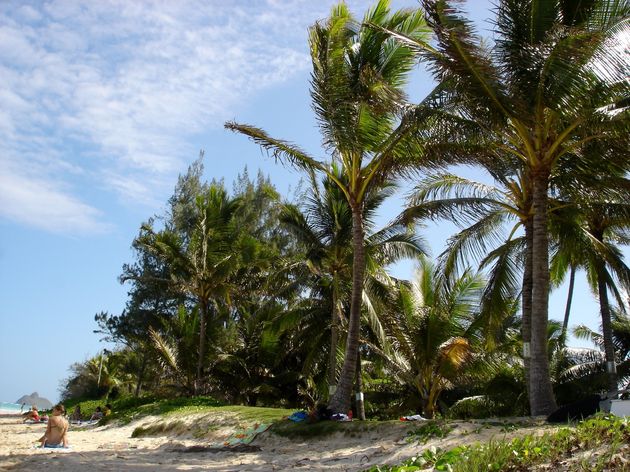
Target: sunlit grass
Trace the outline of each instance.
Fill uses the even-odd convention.
[[[425,450],[420,454],[398,465],[390,466],[373,466],[368,472],[389,472],[418,471],[427,469],[466,472],[528,470],[540,464],[549,463],[555,464],[564,461],[572,462],[576,470],[600,471],[607,470],[628,470],[615,468],[622,454],[630,441],[630,429],[627,419],[618,418],[613,416],[600,415],[594,418],[579,423],[575,426],[563,428],[553,433],[547,433],[541,436],[528,435],[510,440],[496,441],[470,446],[462,446],[447,450],[432,447]]]

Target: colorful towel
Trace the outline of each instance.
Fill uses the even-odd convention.
[[[256,424],[251,428],[241,431],[236,432],[230,436],[228,438],[224,443],[225,446],[232,446],[242,444],[248,444],[252,442],[257,435],[263,432],[268,429],[272,425],[268,424]]]

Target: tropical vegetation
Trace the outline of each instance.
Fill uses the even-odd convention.
[[[628,293],[630,273],[622,255],[630,240],[630,180],[626,179],[630,162],[630,67],[623,43],[630,35],[630,3],[626,0],[563,1],[501,0],[497,4],[493,42],[480,41],[466,16],[447,0],[425,0],[420,8],[393,11],[387,0],[380,0],[358,21],[343,2],[310,29],[311,100],[322,138],[322,159],[253,125],[228,122],[227,129],[246,135],[281,162],[303,171],[303,179],[293,195],[281,196],[269,178],[243,171],[229,189],[220,177],[204,181],[204,153],[180,176],[165,211],[142,222],[131,245],[133,261],[123,266],[119,281],[128,287],[128,299],[122,314],[98,313],[94,318],[103,339],[115,346],[73,367],[61,390],[70,405],[84,399],[117,401],[121,405],[166,404],[188,396],[208,404],[295,408],[390,417],[414,412],[428,417],[544,414],[583,395],[604,391],[611,397],[628,385],[630,358]],[[601,331],[569,325],[571,294],[563,323],[548,319],[548,296],[568,274],[572,280],[584,271],[600,307]],[[423,232],[428,221],[449,221],[459,228],[434,261],[428,253]],[[418,62],[428,66],[437,86],[419,104],[409,101],[406,84]],[[383,204],[406,187],[412,189],[399,214],[382,223]],[[410,281],[392,276],[391,264],[410,259],[417,269]],[[594,349],[575,349],[568,346],[568,333],[593,341]],[[462,164],[476,169],[487,181],[476,182],[458,175]],[[510,446],[519,453],[541,447],[533,439]],[[444,450],[407,466],[444,462]],[[448,454],[474,458],[478,453],[470,449]]]

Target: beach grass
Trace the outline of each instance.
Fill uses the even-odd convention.
[[[373,466],[367,472],[402,472],[426,470],[444,470],[459,472],[530,470],[543,464],[550,464],[557,468],[561,465],[568,465],[573,470],[603,471],[608,470],[630,470],[630,465],[626,459],[630,446],[630,426],[627,418],[620,418],[609,415],[601,414],[591,419],[541,435],[530,435],[502,441],[493,440],[485,444],[456,447],[448,450],[432,447],[425,450],[417,456],[397,465],[389,466]]]
[[[102,408],[107,404],[112,404],[112,413],[101,420],[101,425],[114,421],[125,424],[145,416],[158,416],[179,413],[195,413],[202,412],[206,409],[213,407],[221,406],[220,402],[211,397],[184,397],[168,399],[158,399],[152,396],[144,397],[129,397],[113,400],[74,399],[64,403],[67,413],[71,414],[76,406],[80,406],[83,419],[88,420],[98,406]]]
[[[352,437],[359,436],[366,433],[376,432],[380,429],[384,429],[394,425],[401,426],[400,421],[384,421],[369,420],[365,421],[353,421],[349,422],[337,421],[321,421],[311,422],[305,421],[296,423],[289,421],[278,422],[272,425],[271,431],[280,436],[288,438],[307,439],[313,439],[319,437],[324,437],[339,433],[345,436]]]

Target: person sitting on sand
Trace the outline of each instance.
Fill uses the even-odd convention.
[[[70,420],[76,422],[78,422],[82,420],[82,415],[81,408],[79,404],[77,404],[73,412],[70,416]]]
[[[90,421],[97,421],[103,418],[104,415],[101,407],[99,406],[97,406],[95,411],[92,415],[90,419]]]
[[[30,420],[38,422],[40,421],[40,418],[37,407],[34,404],[31,409],[27,412],[23,414],[23,422]]]
[[[42,447],[68,447],[67,435],[68,427],[68,422],[65,418],[65,409],[62,404],[58,404],[53,407],[51,416],[50,416],[45,433],[39,440]]]
[[[110,415],[112,411],[112,407],[109,403],[105,405],[104,413],[103,411],[104,416],[108,416]]]

